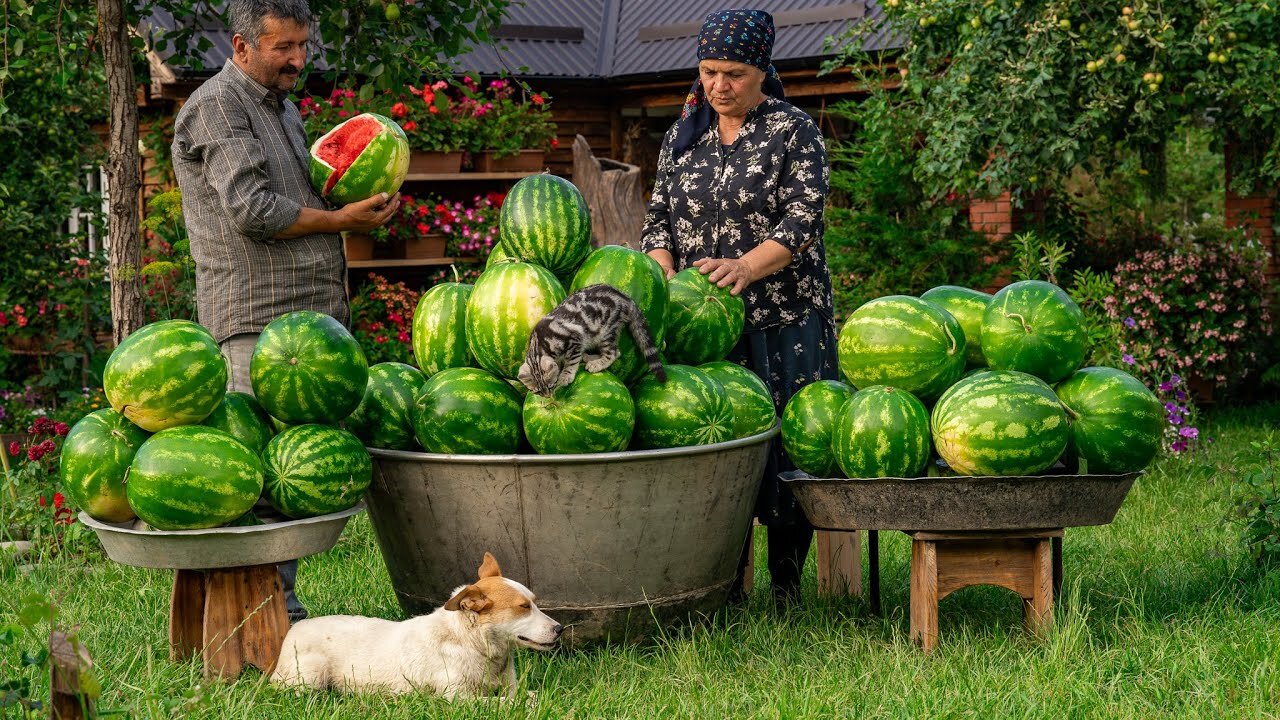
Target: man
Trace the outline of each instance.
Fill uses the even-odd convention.
[[[300,112],[286,97],[293,91],[306,61],[312,16],[306,0],[231,0],[227,9],[234,53],[220,72],[201,86],[183,107],[176,118],[172,154],[196,268],[198,317],[219,342],[228,366],[230,390],[252,392],[248,366],[259,333],[271,320],[287,312],[306,309],[326,313],[345,323],[350,319],[345,289],[345,263],[339,231],[366,231],[384,224],[399,207],[399,198],[382,195],[331,211],[311,187],[309,177],[309,153]],[[292,592],[297,561],[280,566],[291,620],[303,618],[307,613]]]

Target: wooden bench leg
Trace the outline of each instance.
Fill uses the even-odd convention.
[[[817,555],[816,559],[819,596],[826,597],[859,596],[862,594],[861,579],[861,546],[859,532],[839,532],[818,530],[816,534],[817,542]]]
[[[938,571],[936,545],[933,541],[913,539],[910,575],[910,639],[919,643],[925,652],[930,652],[936,647],[938,632]]]
[[[1027,629],[1033,633],[1042,636],[1052,625],[1053,617],[1052,613],[1054,597],[1055,581],[1052,546],[1050,539],[1046,538],[1035,542],[1031,572],[1031,598],[1024,597],[1024,623]]]
[[[274,669],[289,625],[284,597],[277,569],[273,564],[249,567],[211,570],[207,573],[203,624],[203,646],[204,674],[207,679],[235,679],[245,664],[254,665],[267,674]]]
[[[203,646],[203,623],[205,600],[205,575],[202,571],[178,569],[175,573],[171,597],[169,635],[171,661],[182,662],[198,654]]]

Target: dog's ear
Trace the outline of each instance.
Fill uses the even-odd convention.
[[[478,573],[480,579],[491,577],[501,577],[501,572],[498,564],[495,558],[490,552],[486,552],[481,565],[479,568]]]
[[[470,585],[455,594],[444,606],[444,610],[455,611],[463,609],[479,613],[492,606],[492,601],[485,596],[482,590],[474,585]]]

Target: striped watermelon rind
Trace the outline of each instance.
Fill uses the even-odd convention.
[[[521,179],[509,191],[503,203],[499,218],[499,230],[503,251],[523,261],[541,266],[558,276],[569,277],[591,251],[591,219],[587,204],[580,191],[569,180],[550,174],[538,174]]]
[[[214,428],[192,425],[161,430],[145,441],[135,454],[125,481],[127,499],[137,516],[153,528],[166,531],[201,529],[222,526],[239,518],[255,504],[263,490],[263,463],[251,449],[225,432]]]
[[[969,366],[974,367],[986,366],[987,362],[982,350],[981,329],[983,316],[992,298],[990,294],[960,286],[942,285],[931,289],[922,294],[920,298],[937,306],[950,313],[960,325],[966,338],[966,359]]]
[[[871,386],[858,391],[845,405],[832,435],[832,451],[844,476],[852,478],[914,478],[925,474],[932,450],[930,439],[929,413],[916,397],[903,390],[886,386]]]
[[[1085,359],[1088,340],[1082,312],[1076,303],[1058,286],[1042,281],[1029,280],[1010,284],[996,293],[984,314],[982,326],[983,351],[989,365],[994,369],[1021,371],[1034,375],[1051,384],[1060,381],[1079,368]]]
[[[362,402],[345,420],[343,425],[367,446],[384,449],[411,450],[417,446],[414,424],[415,406],[416,399],[427,379],[419,369],[400,362],[383,362],[370,367],[368,384]]]
[[[64,439],[59,462],[61,484],[71,502],[95,519],[106,522],[123,523],[137,516],[127,500],[125,478],[136,452],[151,435],[110,407],[88,413],[72,427]]]
[[[252,395],[242,392],[228,391],[217,409],[200,424],[224,431],[243,443],[260,456],[270,439],[277,434],[271,417]]]
[[[665,384],[652,375],[647,375],[636,384],[633,391],[636,410],[636,426],[632,445],[639,449],[653,449],[712,444],[733,439],[735,422],[734,409],[723,386],[709,374],[695,367],[674,364],[666,366],[667,379]]]
[[[569,294],[595,284],[607,284],[626,294],[644,314],[655,346],[661,348],[664,340],[667,314],[667,284],[664,273],[657,261],[645,254],[622,246],[610,246],[600,247],[590,254],[579,269],[568,289]],[[626,383],[632,384],[648,371],[644,357],[637,347],[630,331],[625,327],[620,330],[618,344],[620,354],[608,370]]]
[[[331,316],[313,311],[295,311],[280,316],[267,325],[261,333],[250,361],[250,374],[254,395],[271,416],[289,425],[320,423],[334,424],[348,416],[359,404],[364,394],[368,378],[367,360],[359,344],[345,327]]]
[[[507,380],[485,370],[474,368],[453,368],[437,373],[424,384],[415,404],[415,434],[426,452],[449,454],[511,454],[518,451],[523,434],[523,401]]]
[[[673,363],[695,365],[724,359],[740,339],[745,323],[745,304],[741,297],[732,295],[728,288],[721,288],[711,283],[699,269],[690,267],[679,272],[668,281],[668,306],[665,339],[665,354]]]
[[[631,441],[635,422],[634,402],[625,384],[609,372],[591,373],[579,371],[570,385],[558,388],[549,398],[528,392],[523,403],[524,432],[534,450],[542,454],[570,454],[615,452],[625,450]]]
[[[309,168],[312,185],[318,194],[339,205],[343,205],[367,199],[383,192],[390,196],[397,192],[407,176],[411,151],[404,131],[394,120],[375,113],[364,113],[340,123],[315,142],[311,147]],[[332,187],[328,187],[335,168],[319,157],[321,147],[345,127],[358,123],[366,123],[371,119],[382,125],[382,131],[372,138]]]
[[[832,447],[832,435],[845,405],[856,391],[842,381],[822,380],[805,385],[791,397],[783,411],[781,430],[784,451],[797,468],[817,478],[835,478],[840,472]]]
[[[273,438],[263,454],[265,496],[274,508],[290,518],[299,519],[343,511],[357,505],[372,480],[372,462],[362,442],[349,431],[329,425],[306,424],[290,428]]]
[[[849,318],[841,330],[838,342],[839,364],[842,374],[856,388],[884,385],[900,388],[927,402],[936,398],[960,378],[964,371],[966,354],[965,335],[958,321],[948,312],[930,303],[915,297],[897,295],[878,298],[862,305]]]
[[[1038,473],[1052,466],[1064,452],[1070,435],[1066,411],[1051,387],[1035,376],[1022,372],[993,370],[973,375],[955,384],[936,402],[931,417],[931,429],[936,449],[952,470],[962,475],[1026,475]]]
[[[514,380],[526,354],[534,326],[565,299],[565,291],[557,279],[546,269],[529,263],[514,262],[497,264],[483,273],[472,290],[466,309],[466,333],[468,346],[480,367],[503,377]]]
[[[111,407],[148,432],[201,422],[217,408],[226,391],[227,377],[226,363],[213,336],[202,326],[188,320],[167,320],[148,324],[127,337],[110,355],[103,372],[104,391]]]
[[[744,438],[764,432],[772,427],[778,421],[771,391],[762,379],[746,367],[729,361],[715,361],[697,366],[722,384],[733,407],[735,420],[734,438]]]
[[[1126,473],[1145,469],[1160,451],[1167,422],[1164,408],[1154,393],[1135,377],[1118,369],[1106,367],[1088,367],[1075,372],[1056,386],[1057,396],[1066,408],[1071,430],[1069,450],[1085,462],[1088,473]]]
[[[427,378],[447,368],[474,366],[476,362],[468,346],[466,335],[466,306],[474,286],[461,283],[439,283],[422,295],[414,314],[412,331],[413,351],[418,366]]]

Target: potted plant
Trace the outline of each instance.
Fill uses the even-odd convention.
[[[517,87],[506,79],[491,80],[486,91],[482,92],[467,78],[463,78],[470,95],[461,103],[475,124],[468,147],[472,152],[474,167],[477,172],[533,171],[542,170],[546,151],[558,146],[548,100],[542,93],[528,93],[522,86],[520,96],[516,94]]]
[[[401,195],[401,208],[385,226],[374,231],[376,236],[386,235],[401,251],[400,257],[410,259],[433,258],[445,257],[446,252],[446,238],[431,221],[433,201],[416,199],[407,195]]]
[[[438,199],[429,205],[426,212],[418,211],[421,217],[445,240],[448,257],[486,259],[499,238],[498,225],[501,207],[505,197],[504,193],[492,192],[476,196],[468,203]]]
[[[363,349],[370,365],[383,362],[399,362],[416,365],[410,333],[420,294],[410,289],[403,282],[389,283],[385,277],[370,272],[368,280],[351,299],[351,318],[353,334]]]

